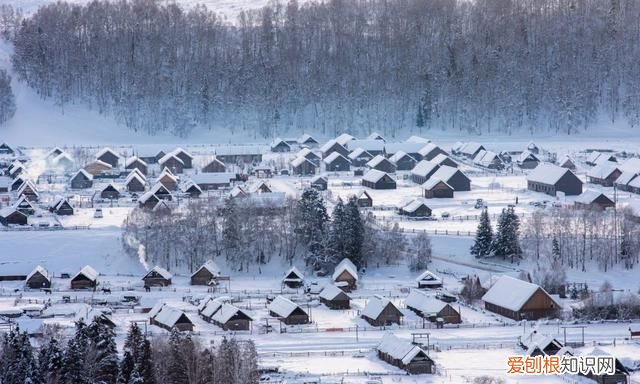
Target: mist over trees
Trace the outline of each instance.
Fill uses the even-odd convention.
[[[0,69],[0,125],[1,125],[10,119],[15,115],[16,109],[15,96],[12,89],[11,84],[11,78],[8,74],[6,70]]]
[[[15,45],[14,72],[41,95],[62,105],[82,101],[101,113],[109,113],[132,129],[153,133],[166,130],[185,137],[197,126],[213,130],[228,129],[238,134],[267,137],[303,130],[330,135],[346,130],[357,134],[376,130],[389,137],[408,131],[451,130],[464,133],[573,132],[593,126],[600,116],[612,121],[621,119],[636,127],[640,121],[640,29],[635,27],[640,16],[640,3],[628,0],[521,0],[432,0],[336,0],[298,4],[295,0],[240,14],[237,20],[229,21],[201,6],[184,10],[174,4],[163,5],[150,0],[110,2],[94,1],[86,5],[73,5],[63,2],[45,5],[18,27],[12,18],[3,23]]]

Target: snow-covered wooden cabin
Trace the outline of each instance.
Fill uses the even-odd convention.
[[[504,275],[500,277],[481,299],[485,302],[485,309],[503,316],[516,320],[535,320],[541,318],[555,316],[560,308],[560,306],[543,288],[535,284]]]
[[[26,286],[32,289],[49,288],[51,287],[51,278],[47,270],[43,266],[38,265],[34,270],[30,272],[25,281]]]
[[[350,309],[350,302],[351,298],[341,289],[333,285],[328,285],[323,288],[319,295],[319,301],[328,307],[328,308],[336,310],[346,309]]]
[[[361,317],[373,326],[387,326],[395,324],[400,324],[402,319],[403,315],[396,305],[387,298],[380,295],[375,295],[368,300],[361,313]]]
[[[194,272],[191,276],[190,280],[192,285],[217,285],[217,279],[221,276],[221,272],[219,268],[216,263],[212,260],[208,260]]]
[[[97,282],[98,272],[90,266],[86,265],[78,273],[71,278],[70,285],[71,289],[86,289],[91,288],[95,289]]]
[[[417,284],[420,289],[426,288],[431,289],[442,288],[443,284],[442,278],[441,278],[429,270],[426,270],[420,274],[416,279]]]
[[[291,288],[298,288],[302,286],[304,282],[304,274],[300,271],[294,266],[289,269],[285,274],[281,282],[283,286]]]
[[[376,348],[378,357],[386,362],[403,370],[410,374],[430,374],[435,373],[435,363],[427,354],[424,350],[408,341],[403,340],[390,333],[386,333],[380,343]]]
[[[452,306],[449,303],[439,300],[434,296],[419,290],[413,289],[405,301],[406,307],[420,316],[432,322],[440,322],[446,324],[457,324],[461,323],[461,317],[459,312]]]
[[[309,315],[298,305],[283,296],[278,296],[269,304],[268,308],[270,316],[280,319],[284,324],[291,325],[305,324],[309,323]]]
[[[164,287],[172,284],[172,274],[165,269],[159,266],[155,266],[149,271],[148,271],[142,279],[145,287]]]
[[[332,279],[336,286],[342,289],[347,292],[349,292],[357,288],[358,278],[358,270],[356,266],[348,258],[344,258],[334,269],[334,272],[332,276]]]

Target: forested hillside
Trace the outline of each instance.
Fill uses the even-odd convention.
[[[84,6],[61,3],[46,5],[21,24],[4,17],[2,27],[16,44],[13,60],[15,76],[58,104],[83,103],[102,113],[112,114],[132,129],[155,133],[165,130],[185,137],[194,129],[230,129],[263,138],[306,130],[329,135],[347,130],[357,134],[377,130],[388,136],[417,127],[426,130],[450,130],[480,134],[495,133],[569,133],[596,128],[595,119],[624,120],[635,127],[640,120],[640,28],[640,2],[628,0],[483,0],[475,1],[435,0],[337,0],[299,5],[294,0],[241,14],[232,24],[201,6],[188,9],[144,0],[115,2],[96,1]]]

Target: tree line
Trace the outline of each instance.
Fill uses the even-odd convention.
[[[275,258],[292,265],[296,261],[303,261],[311,270],[329,272],[344,258],[348,258],[359,268],[384,264],[397,264],[405,260],[413,271],[426,268],[431,258],[431,245],[429,237],[425,234],[416,235],[409,241],[396,223],[393,227],[379,226],[372,215],[362,213],[355,196],[350,196],[346,202],[338,198],[330,215],[323,197],[314,189],[305,189],[298,200],[289,198],[282,202],[270,202],[265,198],[238,197],[221,200],[194,199],[180,208],[169,211],[152,211],[144,209],[134,209],[125,220],[122,239],[125,251],[134,257],[171,269],[185,269],[193,272],[208,259],[224,258],[227,265],[239,271],[258,270]]]
[[[28,334],[17,327],[4,334],[0,346],[0,382],[7,384],[154,384],[159,383],[180,384],[250,384],[259,382],[256,350],[252,341],[239,341],[225,338],[218,346],[204,347],[189,336],[173,331],[169,337],[160,336],[150,340],[134,322],[131,326],[125,341],[123,353],[119,355],[116,347],[114,331],[106,323],[96,320],[87,325],[81,320],[75,323],[75,333],[63,344],[58,335],[53,335],[36,347],[32,344]]]
[[[197,127],[217,132],[225,128],[236,134],[269,137],[304,130],[330,136],[346,128],[355,135],[375,130],[391,137],[406,131],[453,130],[470,134],[563,132],[569,134],[594,126],[600,121],[624,121],[635,127],[640,121],[640,77],[640,30],[634,26],[640,15],[640,3],[630,0],[523,0],[431,0],[375,0],[274,3],[257,10],[241,12],[236,20],[229,20],[200,5],[187,9],[150,0],[108,2],[100,0],[81,5],[59,2],[45,5],[27,19],[7,6],[0,20],[16,48],[12,60],[15,73],[42,96],[62,105],[79,101],[102,113],[108,113],[132,129],[152,133],[166,130],[185,137]]]

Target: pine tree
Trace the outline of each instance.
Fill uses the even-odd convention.
[[[58,342],[55,338],[50,338],[46,344],[42,346],[39,356],[39,362],[42,378],[43,376],[43,382],[47,384],[53,384],[58,382],[62,368],[63,352],[59,347]]]
[[[97,384],[115,384],[118,376],[118,358],[114,331],[107,325],[96,317],[93,322],[87,327],[87,332],[89,336],[89,350],[87,363],[92,372],[91,381]]]
[[[11,85],[11,78],[5,69],[0,69],[0,126],[14,116],[16,111],[15,95],[14,94]]]
[[[168,368],[167,384],[181,384],[188,383],[187,364],[184,357],[184,337],[175,329],[173,329],[170,335],[169,341],[170,353],[170,364]]]
[[[223,226],[222,230],[223,246],[225,250],[227,261],[234,261],[236,255],[241,247],[241,237],[240,235],[241,231],[240,224],[238,221],[238,216],[236,204],[234,199],[227,199],[223,213]]]
[[[471,248],[471,254],[477,258],[484,258],[490,256],[492,247],[493,237],[493,232],[491,226],[488,210],[485,207],[481,213],[479,224],[476,233],[475,237],[475,241]]]
[[[210,349],[206,348],[199,354],[199,364],[200,370],[198,376],[198,381],[194,384],[202,384],[217,383],[216,372],[215,356]]]
[[[329,262],[334,265],[342,259],[346,257],[346,244],[348,233],[348,226],[345,209],[342,199],[338,198],[338,199],[331,216],[331,229],[329,235],[329,248],[328,252],[331,258]]]
[[[555,235],[552,241],[552,255],[554,260],[560,260],[561,258],[561,252],[557,238],[556,239]]]
[[[492,248],[494,255],[505,259],[510,258],[512,264],[517,259],[522,258],[522,251],[519,240],[519,227],[520,223],[518,217],[515,213],[513,207],[509,207],[503,210],[500,216],[498,225],[497,234],[493,242]]]
[[[86,326],[82,320],[76,322],[76,328],[74,337],[69,341],[63,355],[62,372],[62,382],[66,384],[88,384],[91,382],[89,377],[87,377],[85,369],[85,361],[88,349],[88,336]]]
[[[156,384],[154,365],[151,344],[149,340],[145,338],[142,345],[142,354],[139,362],[137,368],[143,380],[144,384]]]
[[[251,340],[247,340],[243,345],[242,352],[241,383],[252,384],[257,384],[260,379],[258,368],[258,357],[256,348],[254,342]]]
[[[240,368],[240,361],[237,343],[233,339],[229,340],[224,338],[217,350],[216,361],[216,366],[218,367],[217,374],[218,382],[232,384],[239,383],[239,377],[238,373]]]
[[[363,247],[365,232],[364,220],[361,215],[356,196],[351,196],[348,201],[345,207],[346,233],[344,250],[345,248],[345,257],[349,258],[358,268],[364,267]]]
[[[309,188],[305,190],[297,204],[295,216],[297,224],[297,234],[301,242],[307,249],[308,253],[304,260],[315,269],[321,269],[325,263],[327,243],[325,233],[327,223],[329,219],[324,202],[317,190]]]

